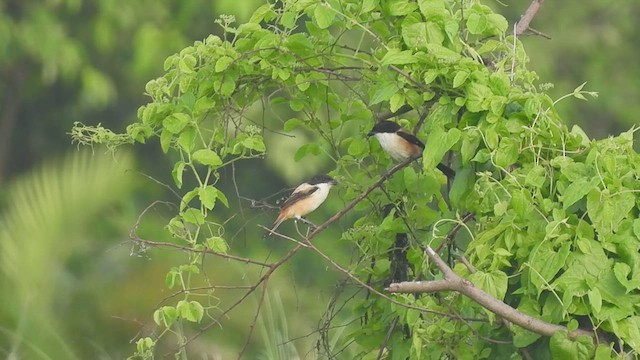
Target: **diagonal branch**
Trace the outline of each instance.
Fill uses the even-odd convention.
[[[538,11],[544,0],[533,0],[521,18],[517,23],[515,31],[516,35],[521,35],[530,28],[530,24],[533,19]]]
[[[451,269],[430,246],[427,246],[426,251],[427,256],[433,261],[444,275],[444,279],[435,281],[421,281],[394,283],[389,285],[386,290],[394,293],[423,293],[441,291],[456,291],[468,297],[486,309],[505,319],[530,331],[549,337],[558,331],[567,331],[567,328],[563,326],[549,323],[520,312],[502,301],[493,297],[479,288],[475,287],[473,283],[461,277],[455,273]],[[580,336],[586,336],[593,337],[593,333],[579,329],[569,333],[569,337],[574,339]]]

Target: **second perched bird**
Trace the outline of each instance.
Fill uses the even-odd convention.
[[[416,157],[422,154],[425,144],[412,134],[394,122],[385,120],[377,123],[367,135],[368,137],[375,136],[378,140],[382,148],[396,161],[403,161],[412,156]],[[451,178],[455,176],[455,171],[445,165],[440,163],[436,167],[448,177]]]
[[[330,188],[338,183],[330,176],[322,174],[314,176],[312,179],[298,186],[282,205],[280,213],[274,224],[269,234],[273,233],[282,222],[288,219],[294,218],[299,220],[316,209],[324,202],[328,195]]]

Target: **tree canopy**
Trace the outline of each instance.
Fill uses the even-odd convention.
[[[637,183],[640,172],[640,160],[633,148],[633,129],[616,137],[592,142],[577,125],[569,129],[555,108],[559,101],[592,95],[579,86],[574,92],[554,100],[527,65],[529,59],[518,32],[514,34],[506,19],[479,1],[427,0],[287,0],[258,7],[248,22],[237,25],[230,16],[220,17],[221,36],[210,35],[164,60],[165,75],[147,83],[145,90],[151,101],[138,109],[138,120],[123,133],[77,123],[71,135],[80,143],[103,143],[111,147],[159,139],[161,151],[174,161],[172,176],[180,198],[166,229],[175,239],[165,242],[146,239],[133,230],[130,238],[141,247],[177,248],[188,254],[187,263],[168,269],[166,287],[179,289],[169,304],[158,307],[153,315],[158,335],[139,338],[134,358],[153,358],[159,344],[187,354],[194,339],[223,322],[226,315],[251,295],[258,294],[253,314],[254,325],[264,304],[270,277],[299,254],[311,252],[362,290],[352,297],[347,291],[335,297],[345,303],[327,313],[347,311],[362,323],[348,334],[349,350],[358,358],[495,358],[541,356],[603,359],[640,351],[638,304],[640,255]],[[282,231],[277,239],[295,242],[290,250],[271,262],[235,255],[227,230],[244,189],[228,185],[235,163],[265,158],[299,165],[299,171],[329,171],[340,183],[338,212],[307,234]],[[427,143],[417,166],[411,159],[394,165],[376,141],[365,137],[376,121],[393,118]],[[254,277],[236,302],[218,304],[213,291],[226,289],[199,270],[204,258],[261,268],[260,275]],[[331,357],[341,351],[331,345],[332,316],[327,317],[318,353]],[[317,243],[331,241],[356,253],[351,259],[330,257]],[[435,168],[442,160],[457,171],[452,182]],[[251,241],[261,241],[263,227],[250,226]],[[336,237],[322,238],[340,222],[345,228]],[[195,287],[198,277],[206,278],[207,286]],[[253,325],[247,330],[247,343],[253,334]],[[287,144],[298,146],[294,153]]]

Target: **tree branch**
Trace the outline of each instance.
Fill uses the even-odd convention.
[[[544,0],[533,0],[525,12],[517,23],[515,31],[516,35],[520,35],[529,29],[531,22],[538,11]]]
[[[451,269],[429,245],[425,251],[430,258],[444,275],[444,280],[404,282],[390,284],[386,290],[393,293],[424,293],[440,291],[456,291],[468,297],[486,309],[507,320],[523,328],[541,335],[551,337],[556,331],[567,331],[566,327],[559,325],[548,323],[521,312],[476,287],[469,281],[454,273]],[[569,333],[569,338],[574,339],[580,336],[586,336],[593,337],[593,333],[579,329]]]

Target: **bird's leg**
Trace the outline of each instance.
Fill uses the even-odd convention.
[[[300,220],[308,225],[312,228],[314,229],[318,227],[315,224],[308,220],[303,217],[300,217],[299,220]]]
[[[294,223],[296,230],[296,231],[300,236],[304,238],[305,237],[301,232],[298,227],[298,225],[297,220],[301,218],[294,218]]]

